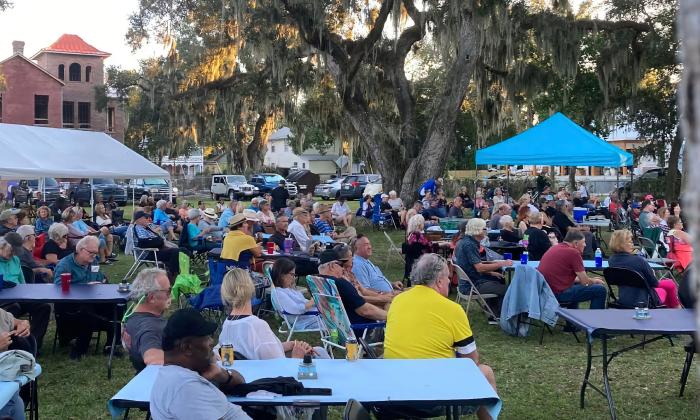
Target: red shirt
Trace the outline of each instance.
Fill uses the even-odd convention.
[[[576,278],[576,273],[585,271],[581,253],[571,245],[563,241],[546,251],[540,261],[538,269],[543,275],[552,290],[554,294],[559,294],[572,286]]]

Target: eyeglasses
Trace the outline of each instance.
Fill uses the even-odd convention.
[[[172,289],[172,287],[170,287],[166,289],[158,289],[153,291],[153,293],[160,292],[165,292],[169,294],[171,293]]]
[[[95,251],[89,250],[85,248],[82,250],[88,253],[88,254],[93,255],[93,256],[98,254],[99,252],[99,250]]]

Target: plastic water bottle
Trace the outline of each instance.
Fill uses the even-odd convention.
[[[302,380],[312,380],[318,378],[318,374],[315,365],[311,356],[307,354],[304,357],[302,361],[299,365],[297,379]]]
[[[522,265],[527,265],[528,263],[529,255],[527,250],[521,254],[521,256],[520,261]]]
[[[596,268],[600,268],[604,265],[603,264],[602,252],[600,248],[597,248],[595,252],[595,264]]]

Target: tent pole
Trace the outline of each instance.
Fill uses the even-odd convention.
[[[90,193],[91,191],[90,198],[90,203],[92,210],[93,215],[94,213],[94,185],[93,178],[90,178]]]
[[[620,167],[616,168],[616,189],[619,190],[619,171]]]
[[[507,165],[506,168],[507,179],[506,192],[506,202],[511,202],[510,189],[509,180],[510,182],[510,165]]]

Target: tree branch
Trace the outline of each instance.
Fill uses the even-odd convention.
[[[523,29],[536,29],[538,21],[549,22],[553,24],[558,24],[564,26],[573,26],[578,29],[592,31],[599,30],[614,31],[625,30],[629,29],[638,32],[647,32],[653,29],[651,26],[645,23],[624,20],[620,21],[607,21],[595,19],[571,19],[561,15],[548,11],[527,15],[522,23]]]
[[[353,80],[358,70],[360,65],[367,54],[381,37],[385,24],[394,4],[394,0],[383,0],[378,16],[372,28],[366,37],[360,42],[354,46],[347,72],[348,74],[347,80],[349,81]]]

